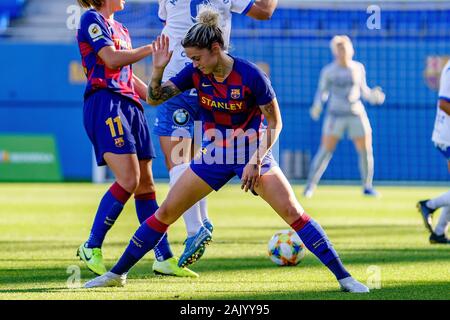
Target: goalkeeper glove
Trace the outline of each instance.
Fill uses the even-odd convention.
[[[320,103],[316,103],[310,108],[309,112],[311,117],[314,121],[318,121],[320,117],[322,110],[322,105]]]
[[[375,88],[371,90],[368,100],[370,104],[376,105],[380,105],[384,103],[385,99],[385,95],[382,90],[381,87],[375,87]]]

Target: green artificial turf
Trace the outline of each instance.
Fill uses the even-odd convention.
[[[211,194],[208,199],[210,216],[215,226],[212,243],[201,260],[191,267],[201,275],[198,279],[153,276],[151,268],[154,257],[152,251],[130,271],[126,287],[89,290],[69,287],[77,285],[77,274],[80,269],[80,285],[94,277],[75,256],[77,248],[87,237],[99,201],[108,185],[76,184],[0,184],[0,299],[446,299],[450,299],[450,247],[446,245],[429,245],[427,232],[415,207],[417,200],[436,196],[446,191],[445,188],[423,187],[379,187],[382,198],[367,198],[362,196],[360,186],[320,186],[312,199],[301,199],[302,186],[293,186],[306,212],[322,225],[348,269],[356,279],[373,286],[382,286],[366,295],[342,294],[333,275],[309,252],[301,263],[294,267],[278,267],[267,258],[267,243],[275,232],[288,227],[260,198],[242,192],[238,185],[228,185],[219,192]],[[138,225],[133,201],[129,201],[116,223],[107,236],[103,248],[103,253],[108,269],[118,259]],[[185,235],[184,223],[181,218],[169,230],[169,240],[176,255],[181,255]],[[167,184],[158,184],[158,199],[161,203],[168,190]]]

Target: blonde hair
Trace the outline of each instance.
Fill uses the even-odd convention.
[[[181,43],[183,47],[197,47],[201,49],[206,48],[211,49],[213,43],[217,42],[223,50],[224,46],[224,42],[223,35],[222,31],[219,26],[219,21],[220,15],[218,11],[210,6],[206,5],[202,6],[196,19],[197,21],[189,30],[185,36]]]
[[[350,58],[352,58],[354,54],[354,48],[351,39],[346,35],[335,35],[330,42],[330,48],[334,56],[337,56],[337,47],[342,44],[345,48]]]
[[[105,1],[106,0],[77,0],[78,4],[82,7],[85,8],[89,8],[93,7],[96,9],[100,9],[103,5]]]

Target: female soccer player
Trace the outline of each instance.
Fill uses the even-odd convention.
[[[439,97],[435,122],[432,136],[432,140],[435,146],[442,154],[446,158],[448,171],[450,172],[450,60],[443,69],[440,80]],[[450,240],[446,236],[450,219],[450,191],[433,199],[424,200],[417,202],[417,207],[421,213],[426,227],[431,232],[429,239],[430,243],[435,244],[450,244]],[[433,231],[432,222],[433,212],[440,208],[442,208],[438,222]]]
[[[87,78],[87,84],[84,96],[84,126],[94,148],[98,166],[108,164],[117,179],[103,197],[98,208],[88,240],[78,248],[77,254],[90,270],[100,275],[106,272],[103,260],[101,247],[107,232],[112,227],[130,196],[134,193],[138,218],[141,223],[153,214],[158,207],[155,195],[155,187],[152,176],[151,165],[154,152],[147,123],[140,100],[146,98],[147,85],[133,74],[132,64],[152,54],[152,45],[147,45],[136,49],[132,49],[128,30],[114,19],[114,13],[124,8],[124,0],[79,0],[78,2],[82,7],[91,8],[82,15],[77,36],[83,65]],[[197,277],[195,273],[185,268],[179,268],[177,259],[172,255],[166,235],[154,250],[159,265],[153,267],[155,272],[164,274]]]
[[[162,33],[168,36],[171,44],[172,58],[163,75],[163,82],[174,76],[190,62],[181,43],[186,33],[193,24],[200,8],[205,4],[215,8],[220,12],[221,27],[224,32],[224,47],[228,48],[231,29],[232,12],[245,15],[255,19],[260,20],[269,19],[276,8],[278,0],[232,0],[228,1],[218,0],[182,0],[174,2],[169,0],[159,0],[159,17],[165,24]],[[198,112],[199,108],[196,90],[191,89],[165,102],[158,108],[153,130],[153,133],[159,136],[161,148],[165,157],[166,166],[169,171],[170,186],[172,186],[189,165],[191,158],[191,146],[193,142],[194,121],[198,119]],[[208,216],[207,210],[206,199],[202,199],[183,214],[183,218],[186,224],[187,234],[184,251],[179,260],[179,266],[186,266],[196,261],[203,255],[206,244],[210,241],[212,236],[213,226]]]
[[[218,25],[219,14],[209,8],[199,14],[199,22],[189,29],[182,43],[186,53],[193,63],[187,66],[177,75],[160,85],[164,69],[170,58],[167,39],[162,38],[157,41],[154,47],[153,71],[147,101],[154,106],[190,88],[197,88],[204,133],[203,148],[171,189],[166,199],[156,213],[144,222],[134,235],[124,254],[111,271],[86,283],[85,287],[121,286],[125,284],[127,271],[147,252],[152,249],[166,231],[169,225],[175,222],[185,210],[214,190],[217,191],[236,175],[242,178],[241,188],[246,192],[250,190],[268,202],[272,207],[299,235],[307,247],[331,270],[338,280],[343,290],[353,292],[369,292],[368,288],[350,276],[320,225],[308,216],[298,202],[291,187],[275,161],[270,150],[279,135],[282,125],[279,107],[268,77],[257,67],[249,62],[226,54],[222,32]],[[267,128],[262,127],[264,116],[267,120]]]
[[[372,104],[384,104],[385,96],[379,87],[370,90],[366,83],[366,74],[364,66],[360,63],[353,60],[354,50],[351,40],[346,36],[335,36],[331,42],[331,50],[335,58],[334,62],[324,67],[321,73],[319,85],[310,114],[313,120],[317,121],[322,111],[322,105],[328,100],[327,114],[322,129],[322,140],[319,149],[312,162],[303,196],[308,198],[312,197],[314,191],[322,175],[326,169],[338,142],[346,132],[353,141],[359,156],[359,165],[363,186],[363,194],[370,196],[376,196],[377,194],[372,185],[374,164],[372,146],[372,130],[364,106],[361,101],[361,96]]]

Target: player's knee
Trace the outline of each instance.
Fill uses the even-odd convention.
[[[130,193],[134,193],[138,186],[139,185],[140,175],[139,173],[135,173],[133,174],[129,174],[119,179],[118,180],[117,182],[126,190]]]
[[[136,189],[136,193],[143,193],[156,192],[156,189],[155,184],[151,176],[145,175],[147,176],[141,176],[140,181],[139,179],[139,184]]]

